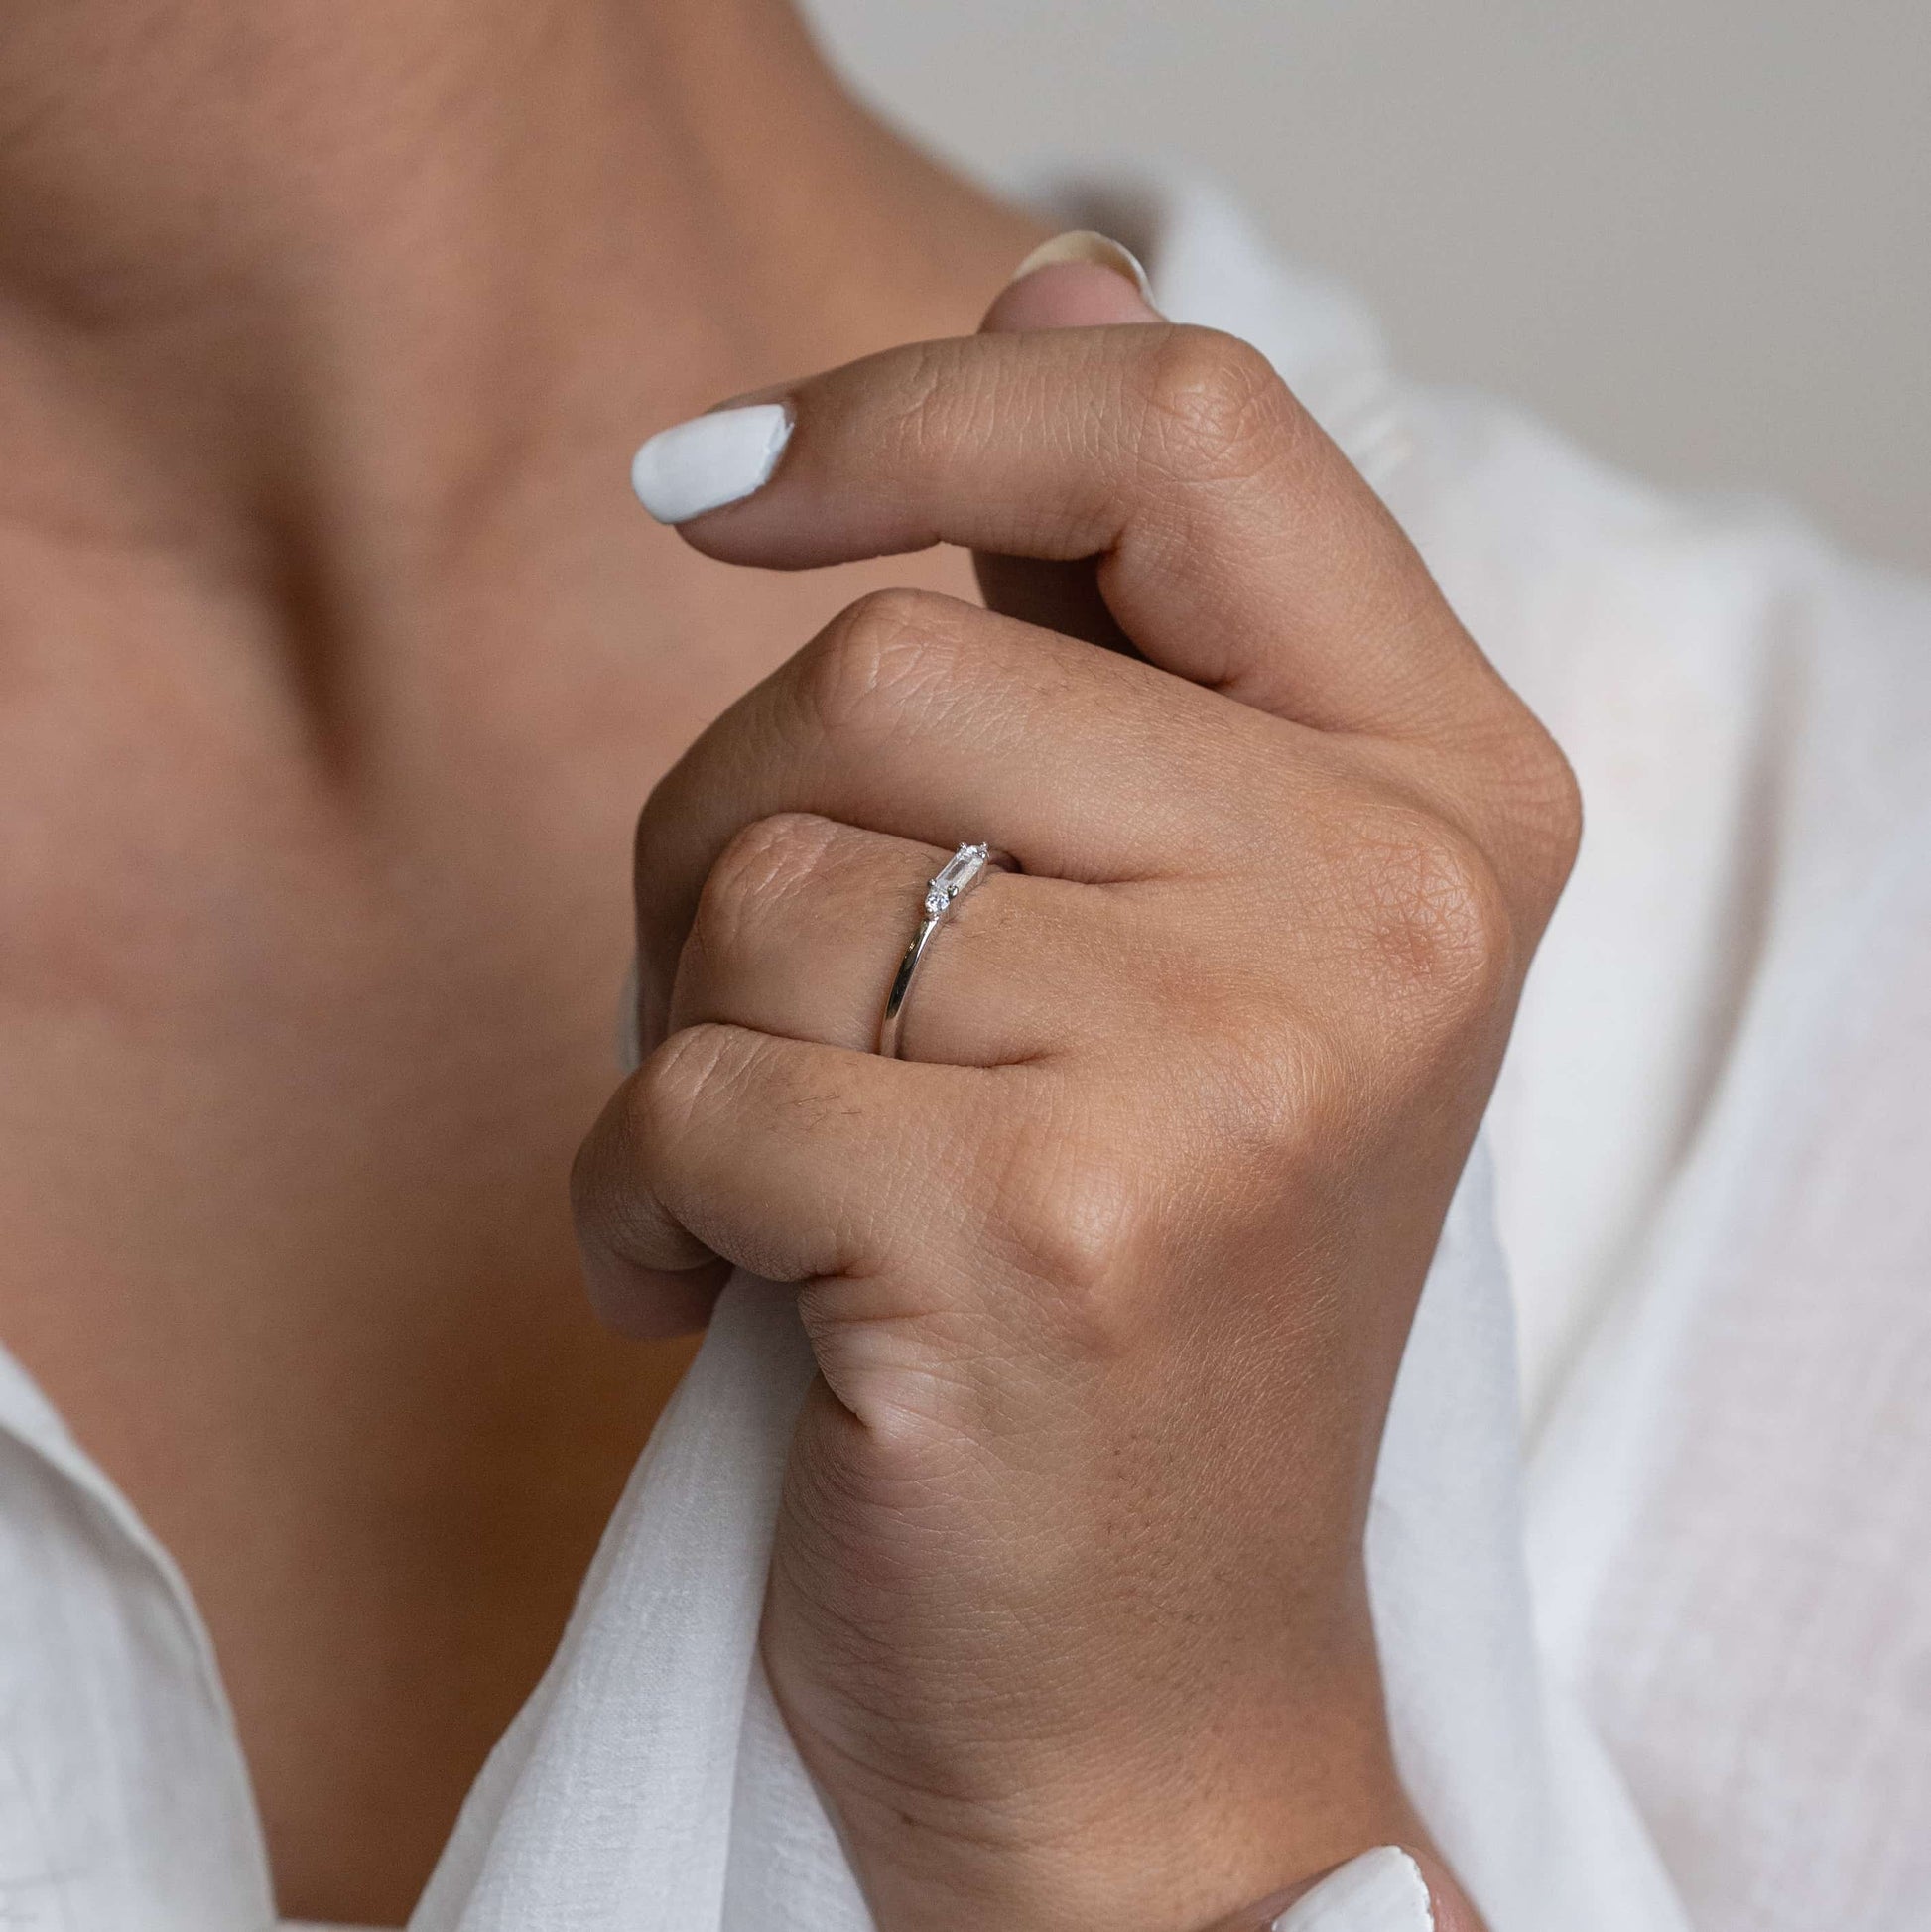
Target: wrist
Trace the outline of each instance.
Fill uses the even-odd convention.
[[[1369,1847],[1426,1845],[1426,1837],[1392,1770],[1377,1684],[1371,1705],[1334,1702],[1317,1712],[1305,1706],[1275,1734],[1289,1739],[1285,1748],[1250,1736],[1239,1749],[1164,1753],[1163,1765],[1187,1764],[1187,1776],[1096,1777],[1091,1761],[1075,1798],[1066,1777],[1058,1803],[1032,1778],[1033,1804],[949,1818],[950,1829],[906,1834],[907,1812],[894,1807],[896,1847],[881,1861],[879,1822],[866,1806],[842,1806],[881,1932],[1065,1932],[1075,1927],[1139,1932],[1257,1932]],[[1443,1919],[1433,1932],[1465,1932],[1465,1921]],[[1231,1906],[1257,1900],[1229,1918]]]

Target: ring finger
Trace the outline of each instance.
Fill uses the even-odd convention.
[[[885,1002],[908,943],[920,926],[926,888],[950,854],[931,846],[805,814],[783,814],[751,824],[730,842],[706,879],[694,924],[679,960],[669,1014],[670,1030],[713,1021],[820,1044],[873,1052]],[[1071,988],[1093,983],[1091,966],[1101,950],[1115,959],[1104,982],[1119,990],[1118,961],[1128,949],[1129,910],[1110,889],[995,870],[957,903],[923,954],[904,1005],[899,1048],[902,1058],[962,1066],[993,1066],[1042,1057],[1074,1041],[1091,1004],[1071,997]]]

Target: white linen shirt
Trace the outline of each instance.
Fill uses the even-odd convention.
[[[1842,558],[1770,505],[1669,499],[1628,483],[1502,407],[1402,384],[1350,299],[1272,258],[1223,200],[1194,184],[1118,182],[1054,188],[1055,204],[1140,249],[1165,312],[1256,342],[1391,503],[1477,637],[1555,731],[1580,772],[1589,820],[1582,860],[1535,969],[1485,1135],[1494,1170],[1465,1186],[1397,1398],[1370,1536],[1398,1745],[1423,1809],[1500,1932],[1614,1926],[1646,1932],[1920,1932],[1931,1923],[1931,591]],[[790,1396],[809,1358],[740,1296],[727,1305],[620,1511],[557,1663],[484,1775],[417,1921],[422,1930],[842,1932],[863,1914],[749,1655]],[[266,1932],[275,1911],[250,1786],[208,1640],[177,1569],[10,1356],[0,1355],[0,1924],[19,1932]],[[1527,1429],[1517,1435],[1504,1325],[1512,1291]]]

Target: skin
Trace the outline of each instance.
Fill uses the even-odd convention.
[[[256,1782],[285,1911],[388,1923],[405,1916],[485,1749],[541,1670],[617,1486],[690,1350],[677,1339],[737,1237],[694,1210],[663,1216],[646,1316],[627,1255],[625,1311],[660,1339],[616,1344],[583,1311],[565,1196],[570,1152],[611,1088],[610,1018],[628,941],[625,853],[638,801],[714,714],[823,634],[919,624],[934,665],[981,649],[969,606],[852,602],[885,582],[970,595],[959,550],[801,577],[726,571],[636,517],[619,480],[636,435],[725,396],[913,340],[964,336],[1040,228],[930,167],[838,92],[777,0],[14,0],[0,32],[0,1330],[181,1562],[212,1630]],[[1131,1589],[1189,1642],[1140,1658],[1170,1688],[1215,1648],[1231,1674],[1255,1663],[1253,1609],[1215,1595],[1201,1474],[1161,1491],[1153,1423],[1239,1451],[1224,1363],[1264,1397],[1298,1325],[1318,1410],[1275,1470],[1295,1549],[1293,1640],[1261,1672],[1337,1775],[1312,1815],[1268,1792],[1285,1746],[1222,1705],[1186,1722],[1171,1689],[1096,1752],[1054,1659],[973,1642],[935,1669],[944,1576],[917,1581],[904,1628],[867,1630],[835,1596],[846,1558],[899,1575],[907,1540],[881,1508],[828,1509],[873,1397],[842,1372],[802,1441],[768,1644],[790,1712],[821,1770],[848,1746],[854,1776],[839,1792],[887,1925],[1055,1923],[1099,1900],[1126,1817],[1146,1826],[1148,1901],[1196,1924],[1405,1828],[1361,1636],[1350,1528],[1407,1306],[1561,854],[1565,790],[1543,742],[1459,643],[1453,656],[1506,730],[1456,711],[1397,731],[1310,714],[1304,751],[1378,826],[1393,794],[1406,828],[1368,974],[1436,985],[1434,893],[1394,889],[1452,831],[1451,906],[1476,878],[1481,962],[1452,1023],[1388,992],[1403,1045],[1360,1052],[1337,1099],[1349,1164],[1310,1179],[1260,1130],[1281,1108],[1227,1084],[1232,1140],[1185,1096],[1161,1142],[1187,1158],[1131,1215],[1140,1260],[1042,1220],[1035,1268],[970,1271],[1015,1310],[1073,1271],[1066,1324],[1016,1325],[975,1479],[957,1417],[915,1453],[955,1457],[947,1547],[1038,1593],[1011,1534],[1013,1431],[1092,1476],[1057,1498],[1077,1532],[1152,1502],[1165,1529],[1133,1577],[1104,1541],[1067,1668],[1108,1637],[1104,1598]],[[872,942],[838,986],[887,970],[913,874],[997,800],[903,784],[886,824],[837,794],[760,799],[698,754],[657,798],[696,781],[716,842],[645,869],[683,884],[643,920],[658,995],[683,1040],[827,1027],[824,1013],[687,1022],[675,999],[736,1000],[735,977],[677,976],[707,878],[742,829],[802,812],[894,841],[893,868],[854,862],[843,890],[874,893]],[[1023,681],[1165,677],[1162,718],[1210,696],[1119,612],[1151,666],[1101,652],[1092,577],[987,564],[1005,606],[1061,629],[1025,635]],[[1041,843],[1027,872],[979,895],[987,940],[1013,891],[1062,889],[1119,905],[1181,971],[1232,959],[1237,907],[1184,867],[1140,909],[1141,864],[1091,878]],[[903,1080],[1030,1078],[946,1042],[1015,964],[975,958],[963,920],[921,983]],[[623,1159],[585,1161],[584,1216],[607,1284],[614,1224],[670,1189],[628,1137],[676,1093],[666,1052],[611,1117]],[[700,537],[732,558],[789,499],[815,563],[941,535],[1023,553],[1020,530],[854,531],[780,489]],[[1110,1025],[1162,980],[1121,969],[1088,917],[1025,915],[1011,942],[1076,945]],[[1286,993],[1343,1040],[1353,886],[1310,926],[1335,944]],[[1036,1091],[1098,1102],[1105,1053],[1045,1013]],[[1310,540],[1357,645],[1385,572],[1351,555],[1341,512]],[[1337,878],[1365,871],[1297,752],[1254,778],[1334,837]],[[994,1765],[1043,1797],[1046,1834],[1014,1843],[983,1796]],[[998,1683],[1044,1699],[1036,1739],[964,1722]],[[1181,1320],[1214,1259],[1267,1295]],[[996,1129],[1050,1130],[975,1099],[956,1110],[960,1161]],[[1078,1758],[1129,1804],[1081,1846]],[[1156,1323],[1112,1350],[1111,1283],[1132,1277]],[[1101,1209],[1118,1149],[1095,1143],[1065,1199]],[[1243,1218],[1260,1172],[1292,1182],[1290,1226]],[[1104,1104],[1141,1110],[1154,1068],[1117,1055]],[[834,413],[804,422],[785,488],[808,476]],[[939,1278],[909,1251],[878,1276],[908,1293]],[[802,1182],[836,1139],[785,1136]],[[1473,800],[1493,792],[1530,828],[1503,836]],[[1230,1800],[1217,1829],[1194,1800],[1216,1778]],[[1246,691],[1214,705],[1285,730]],[[1224,1215],[1186,1175],[1225,1171]],[[1226,1026],[1263,990],[1230,975]],[[973,1240],[1014,1230],[974,1206]]]
[[[785,389],[797,425],[776,475],[757,495],[685,526],[694,546],[734,563],[793,569],[953,541],[981,554],[990,609],[910,590],[860,600],[713,724],[651,795],[637,833],[638,927],[648,1058],[607,1108],[577,1168],[579,1230],[602,1306],[639,1329],[690,1320],[728,1263],[795,1285],[821,1369],[794,1442],[763,1628],[764,1658],[793,1733],[839,1814],[880,1924],[891,1932],[1065,1932],[1115,1925],[1184,1932],[1379,1843],[1425,1844],[1392,1765],[1360,1555],[1374,1454],[1415,1299],[1501,1054],[1522,975],[1574,856],[1578,811],[1564,760],[1465,633],[1392,518],[1254,350],[1224,335],[1165,325],[1117,276],[1061,266],[1017,286],[977,337],[894,350]],[[901,1061],[869,1051],[918,892],[964,832],[1012,856],[941,933],[907,1006]]]
[[[213,1633],[255,1780],[285,1911],[392,1925],[406,1916],[486,1751],[545,1664],[612,1501],[692,1345],[615,1342],[586,1309],[569,1219],[568,1164],[615,1080],[614,1017],[630,943],[629,849],[639,800],[706,722],[865,587],[908,579],[902,566],[785,579],[722,571],[641,517],[623,481],[638,437],[724,394],[908,339],[966,332],[1041,229],[932,169],[841,96],[780,6],[673,0],[13,0],[0,11],[0,1332],[179,1560]],[[970,591],[958,554],[931,558],[908,580]]]

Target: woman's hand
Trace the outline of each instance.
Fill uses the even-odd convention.
[[[1418,1290],[1501,1053],[1523,970],[1571,862],[1578,817],[1567,766],[1471,642],[1391,517],[1254,351],[1223,335],[1152,322],[998,333],[896,350],[790,388],[796,430],[766,486],[685,526],[698,548],[731,562],[792,569],[951,541],[974,548],[997,610],[897,592],[859,601],[708,730],[653,794],[639,826],[637,883],[647,1058],[609,1106],[579,1161],[579,1218],[594,1288],[613,1319],[648,1330],[701,1314],[728,1263],[795,1284],[821,1369],[794,1443],[765,1618],[766,1666],[801,1749],[837,1811],[883,1932],[1186,1932],[1379,1843],[1419,1838],[1391,1764],[1360,1560],[1364,1514],[1385,1407]],[[968,838],[1012,855],[937,935],[907,1003],[901,1061],[873,1055],[881,1006],[934,870]],[[993,324],[1152,314],[1100,268],[1057,268],[1015,285]]]

